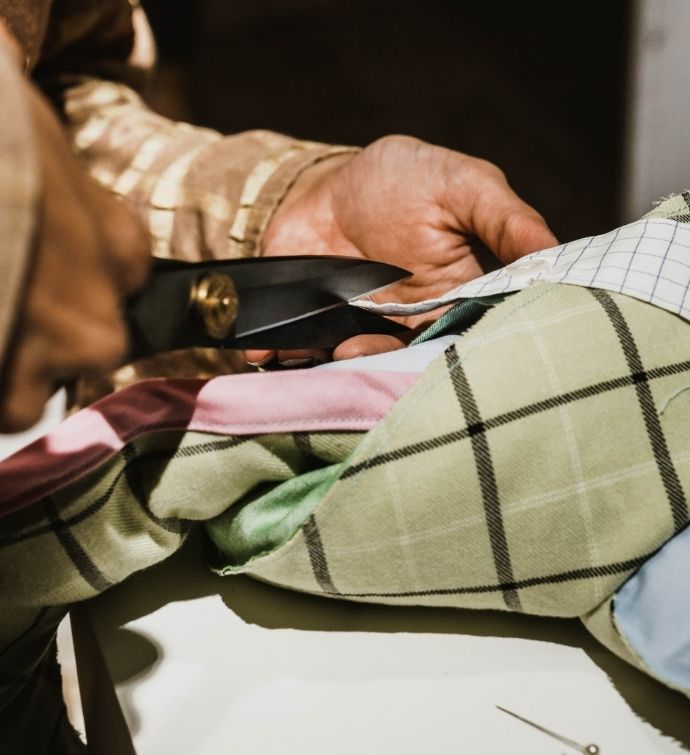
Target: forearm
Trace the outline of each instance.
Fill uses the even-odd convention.
[[[170,121],[151,112],[132,90],[123,85],[99,81],[89,81],[71,89],[65,97],[65,113],[75,147],[94,177],[115,193],[128,199],[150,230],[156,255],[190,259],[249,256],[259,253],[263,232],[280,202],[304,170],[328,156],[351,150],[302,141],[265,131],[252,131],[225,137],[216,132]]]
[[[262,234],[280,201],[303,171],[326,156],[349,150],[298,140],[264,131],[253,131],[227,137],[212,131],[170,121],[153,113],[138,94],[154,61],[155,49],[143,11],[124,0],[83,0],[79,3],[55,0],[41,61],[34,76],[62,114],[75,147],[91,174],[111,191],[128,199],[150,230],[156,255],[191,259],[251,255],[259,253]]]

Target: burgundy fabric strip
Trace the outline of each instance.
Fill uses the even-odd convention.
[[[0,516],[7,515],[75,481],[117,454],[128,442],[147,434],[167,430],[193,431],[224,435],[239,435],[302,431],[366,431],[375,425],[418,378],[418,373],[299,370],[298,371],[221,376],[208,381],[165,379],[144,381],[110,396],[70,417],[47,435],[0,463]]]

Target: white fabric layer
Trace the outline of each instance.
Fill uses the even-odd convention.
[[[389,315],[408,315],[426,312],[460,299],[519,291],[538,281],[570,284],[622,293],[656,305],[690,320],[690,226],[666,219],[643,219],[605,234],[582,239],[528,255],[507,266],[458,287],[440,297],[411,304],[376,303],[364,297],[350,303],[369,311]]]

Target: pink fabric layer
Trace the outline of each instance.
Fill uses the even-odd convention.
[[[70,417],[48,434],[0,463],[0,517],[22,508],[78,479],[115,455],[129,442],[146,434],[167,430],[184,430],[226,435],[264,434],[277,432],[367,430],[374,426],[419,376],[415,373],[300,370],[301,371],[221,376],[208,381],[165,379],[144,381],[110,396]]]

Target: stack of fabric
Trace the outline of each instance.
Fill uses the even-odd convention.
[[[72,416],[49,435],[0,464],[0,668],[6,689],[38,665],[58,623],[71,604],[91,597],[175,552],[194,522],[203,522],[210,542],[210,567],[220,575],[245,573],[277,585],[339,599],[400,604],[499,609],[580,619],[608,648],[669,685],[690,695],[690,608],[685,581],[690,561],[688,490],[690,486],[690,262],[689,196],[670,197],[645,219],[610,233],[534,254],[449,294],[456,305],[406,350],[298,371],[225,376],[207,380],[143,380]],[[436,301],[411,306],[416,310],[438,306]]]

